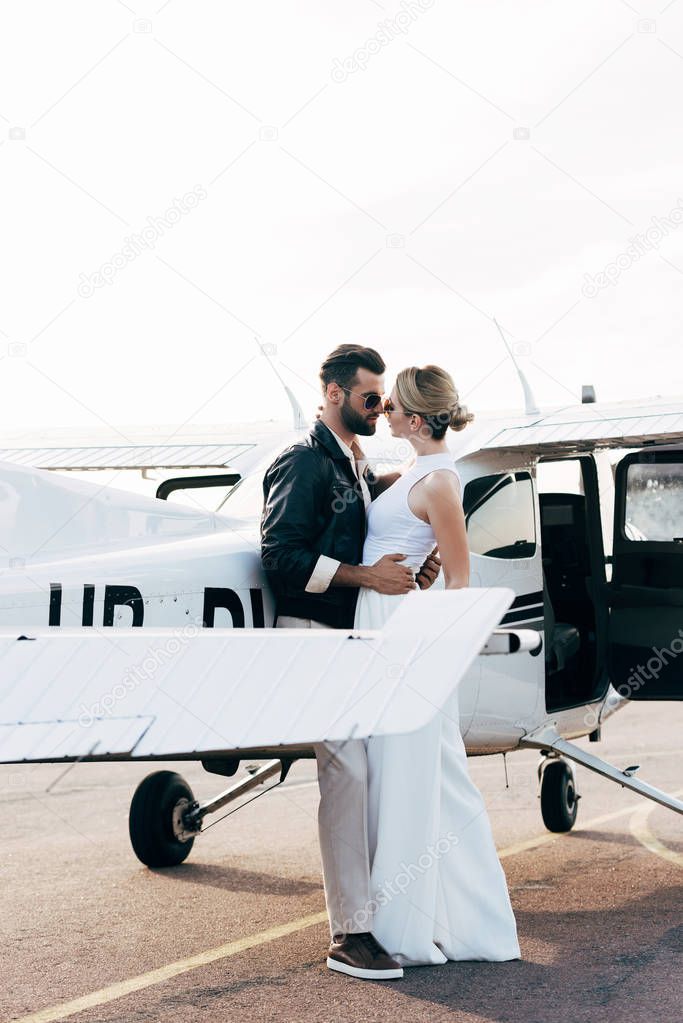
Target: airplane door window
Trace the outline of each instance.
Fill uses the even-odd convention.
[[[536,548],[536,539],[533,492],[530,474],[526,470],[486,476],[470,481],[465,487],[463,501],[470,551],[475,554],[504,559],[533,558]]]
[[[620,694],[631,700],[683,700],[683,494],[683,450],[651,448],[629,454],[618,463],[615,476],[615,506],[612,580],[607,590],[610,607],[608,662],[611,682]]]
[[[673,462],[663,463],[632,463],[628,465],[626,483],[624,532],[628,539],[635,541],[670,541],[678,537],[683,537],[683,465]]]
[[[263,472],[259,470],[246,477],[241,478],[217,507],[216,512],[227,517],[244,518],[252,518],[261,514],[263,503]]]

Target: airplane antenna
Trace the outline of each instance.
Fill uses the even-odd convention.
[[[307,425],[307,420],[295,396],[284,380],[271,358],[271,354],[275,352],[275,346],[267,343],[263,344],[255,337],[256,341],[274,373],[278,379],[286,393],[292,410],[294,431],[299,431],[305,429]]]
[[[530,386],[524,373],[518,364],[514,354],[502,330],[494,316],[493,321],[496,326],[512,360],[520,380],[524,394],[525,404],[525,413],[529,415],[536,415],[540,413],[539,409]]]

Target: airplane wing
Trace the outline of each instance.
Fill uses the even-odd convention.
[[[683,440],[683,398],[676,400],[655,400],[644,403],[589,403],[572,406],[535,417],[531,423],[522,423],[496,430],[481,447],[486,448],[550,447],[554,449],[589,450],[596,447],[640,446],[649,442],[664,443]]]
[[[407,596],[382,631],[286,629],[209,629],[185,636],[182,629],[38,629],[25,636],[10,628],[0,629],[0,763],[205,757],[268,749],[278,756],[285,749],[324,740],[341,740],[417,730],[439,712],[515,598],[509,588],[466,588],[453,591],[416,591]],[[518,643],[504,647],[508,652],[519,648]]]
[[[87,433],[66,429],[3,432],[0,436],[0,462],[49,470],[68,471],[98,470],[205,469],[224,469],[239,462],[239,471],[243,475],[272,453],[272,458],[280,450],[297,439],[305,425],[298,414],[295,427],[284,421],[272,419],[244,423],[238,427],[221,424],[200,426],[124,426],[112,442],[112,429],[90,428]]]
[[[186,444],[90,446],[34,447],[0,448],[0,461],[49,470],[131,470],[154,469],[224,468],[241,459],[249,452],[256,451],[257,445],[253,443],[231,443],[227,444]]]

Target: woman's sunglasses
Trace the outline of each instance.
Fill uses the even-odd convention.
[[[383,413],[386,415],[397,411],[391,400],[387,398],[383,404]],[[408,416],[414,415],[414,413],[405,411],[400,414]]]

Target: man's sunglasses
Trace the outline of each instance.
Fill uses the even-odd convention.
[[[362,393],[354,391],[341,385],[338,385],[341,389],[350,394],[355,394],[364,399],[364,410],[371,411],[380,408],[383,402],[383,396],[376,392]]]

